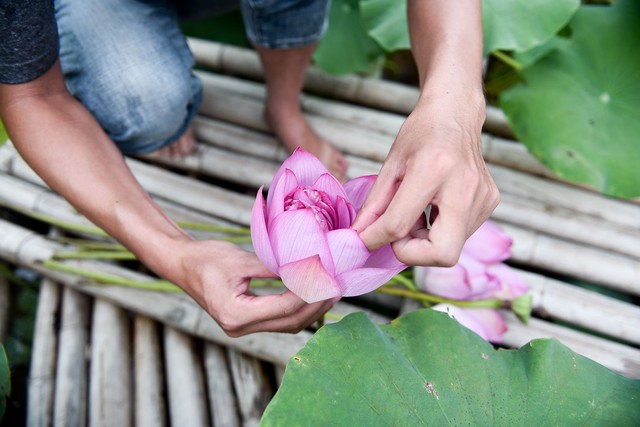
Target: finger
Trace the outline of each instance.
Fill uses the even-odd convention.
[[[429,183],[421,174],[412,174],[408,173],[403,180],[383,213],[367,227],[360,232],[361,239],[371,251],[389,243],[397,241],[408,235],[414,225],[423,214],[426,208],[432,201],[438,187],[436,182]]]
[[[394,174],[389,172],[383,167],[374,184],[357,215],[351,227],[352,228],[359,231],[365,230],[368,226],[377,220],[384,213],[397,190],[400,183]]]

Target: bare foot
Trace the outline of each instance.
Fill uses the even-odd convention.
[[[267,122],[273,131],[282,142],[289,152],[293,152],[298,146],[314,155],[326,166],[330,173],[343,183],[346,179],[346,172],[348,164],[344,156],[340,151],[320,137],[310,126],[300,111],[277,114],[272,114],[268,108],[264,113]]]
[[[178,140],[171,144],[149,154],[155,157],[161,157],[171,159],[180,159],[196,152],[197,150],[197,143],[193,131],[192,126],[189,126],[183,135]]]

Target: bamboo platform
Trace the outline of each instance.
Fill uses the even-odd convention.
[[[53,227],[47,235],[0,219],[0,260],[37,271],[44,278],[40,294],[29,386],[29,425],[173,425],[255,425],[278,386],[286,361],[312,337],[312,329],[294,335],[261,333],[234,339],[227,337],[204,311],[183,294],[93,284],[86,278],[47,268],[41,264],[55,253],[73,246],[50,238],[61,231]],[[493,217],[514,239],[512,264],[523,275],[533,296],[534,316],[528,326],[507,315],[509,327],[503,345],[517,347],[537,337],[556,337],[575,351],[629,377],[640,377],[640,204],[615,200],[558,180],[514,140],[501,111],[490,108],[483,138],[483,152],[503,198]],[[261,113],[265,93],[258,59],[252,51],[191,39],[206,92],[195,129],[200,145],[198,153],[183,160],[163,161],[151,157],[126,160],[137,178],[157,202],[174,220],[219,225],[248,225],[255,192],[260,185],[268,184],[287,153],[270,133]],[[353,76],[333,77],[312,68],[309,73],[302,102],[309,121],[318,133],[346,153],[352,176],[377,173],[399,127],[418,97],[415,88]],[[0,149],[0,210],[52,217],[72,224],[89,225],[68,203],[48,189],[8,143]],[[385,322],[414,305],[401,299],[374,294],[337,304],[334,314],[365,310],[374,321]],[[124,278],[150,279],[148,273],[132,264],[84,259],[63,261],[67,265]],[[0,314],[7,313],[10,286],[0,279]],[[195,238],[215,238],[217,233],[191,230]],[[362,308],[372,302],[385,310],[373,311]],[[575,286],[580,279],[594,284],[591,288]],[[0,338],[8,319],[0,315]]]

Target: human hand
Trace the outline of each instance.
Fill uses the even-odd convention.
[[[207,311],[229,336],[236,337],[260,331],[283,332],[295,333],[314,323],[337,302],[337,298],[308,305],[289,290],[279,295],[255,296],[248,290],[251,277],[262,278],[274,276],[258,259],[254,254],[243,250],[234,244],[218,241],[188,241],[179,243],[178,252],[182,260],[177,266],[179,275],[175,282],[180,286]]]
[[[404,123],[394,143],[373,187],[352,227],[360,232],[360,236],[370,251],[390,242],[399,261],[411,265],[454,266],[466,239],[488,218],[499,202],[499,192],[485,165],[480,148],[481,127],[484,120],[484,101],[477,103],[466,101],[455,102],[450,98],[427,99],[422,100]],[[431,226],[427,231],[424,211],[430,203],[432,207]]]

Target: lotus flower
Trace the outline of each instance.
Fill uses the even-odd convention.
[[[468,239],[463,248],[458,263],[451,268],[435,267],[415,267],[414,276],[419,288],[424,292],[456,300],[469,300],[490,299],[513,300],[527,292],[527,284],[508,266],[502,262],[511,256],[510,249],[513,241],[493,222],[487,221]],[[470,309],[452,308],[449,304],[433,307],[447,312],[465,326],[492,342],[499,342],[506,329],[506,324],[497,310],[487,309]]]
[[[260,187],[252,210],[251,235],[256,255],[271,271],[280,276],[286,287],[308,303],[344,296],[356,296],[372,291],[386,282],[406,267],[395,256],[389,244],[372,252],[368,250],[355,230],[349,229],[375,180],[375,176],[366,176],[354,179],[343,185],[329,173],[323,164],[312,155],[298,148],[280,167],[273,179],[265,202]]]

